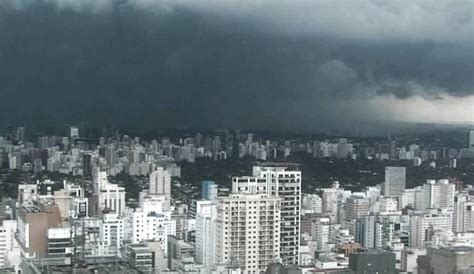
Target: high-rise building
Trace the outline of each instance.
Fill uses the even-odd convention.
[[[115,148],[113,144],[109,145],[105,148],[105,158],[108,165],[114,165],[116,161],[116,157]]]
[[[474,201],[470,201],[468,195],[464,193],[458,193],[454,199],[453,222],[453,232],[465,232],[474,230]]]
[[[126,204],[125,195],[125,191],[124,187],[121,187],[116,184],[108,183],[104,188],[100,190],[99,201],[99,210],[111,210],[120,216],[122,216],[125,212]]]
[[[426,184],[423,185],[424,203],[424,208],[447,208],[452,209],[454,206],[455,188],[455,184],[450,184],[448,180],[437,180],[439,181],[432,180],[428,180]]]
[[[353,195],[347,199],[344,207],[345,211],[345,228],[348,229],[351,235],[355,235],[355,224],[356,220],[364,216],[369,214],[371,204],[369,199],[364,197],[358,196]]]
[[[343,209],[342,207],[346,199],[351,195],[351,191],[347,191],[339,187],[339,181],[334,181],[331,188],[325,188],[321,190],[323,190],[322,197],[322,213],[331,217],[332,222],[337,222],[339,217],[340,213],[339,211]]]
[[[316,242],[316,244],[317,250],[322,251],[328,251],[330,248],[329,244],[330,242],[330,232],[332,228],[330,218],[325,217],[321,217],[319,218],[315,218],[312,223],[312,233],[313,238]]]
[[[171,195],[171,176],[169,172],[162,167],[157,167],[156,170],[151,173],[150,172],[149,181],[149,194]]]
[[[282,199],[268,194],[257,194],[256,186],[247,191],[235,194],[231,194],[227,197],[219,197],[217,200],[217,219],[216,223],[217,247],[217,263],[233,267],[239,268],[245,272],[241,273],[259,273],[266,270],[267,266],[280,257],[280,219]]]
[[[280,255],[284,264],[298,264],[299,260],[300,232],[301,191],[301,171],[297,170],[299,165],[287,163],[267,163],[253,167],[253,177],[233,177],[232,193],[239,193],[255,189],[256,193],[279,197],[283,199],[281,206],[281,217],[282,226],[279,232],[281,240]]]
[[[379,220],[378,216],[369,215],[361,218],[356,221],[356,231],[355,236],[356,242],[360,243],[364,248],[369,249],[378,249],[385,248],[391,245],[393,240],[394,233],[395,227],[395,223],[391,222],[387,220]]]
[[[195,246],[195,261],[203,266],[206,272],[210,272],[215,263],[216,255],[216,228],[215,223],[217,216],[216,205],[214,201],[196,201],[196,211]]]
[[[356,220],[356,226],[355,241],[360,244],[365,248],[369,249],[373,249],[375,245],[375,230],[376,216],[374,215],[368,215],[363,217]]]
[[[91,154],[84,154],[82,155],[82,159],[83,175],[86,176],[91,176],[92,174],[92,158]]]
[[[386,167],[385,170],[385,180],[382,186],[382,193],[384,196],[397,195],[404,191],[406,187],[406,168],[404,167]]]
[[[108,213],[103,215],[99,230],[100,244],[104,245],[104,254],[110,256],[118,256],[123,243],[124,229],[124,219],[119,217],[117,213]]]
[[[101,171],[98,167],[93,170],[93,178],[94,194],[98,199],[98,210],[101,211],[105,210],[108,211],[112,211],[122,217],[125,212],[126,205],[125,194],[125,188],[120,186],[116,184],[113,184],[108,181],[107,174],[105,171]]]

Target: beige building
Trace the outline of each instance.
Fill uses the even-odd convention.
[[[60,211],[58,205],[43,205],[37,206],[31,205],[33,206],[23,206],[18,209],[18,221],[17,240],[21,248],[23,255],[27,258],[42,258],[47,256],[48,249],[47,234],[48,228],[56,228],[61,226]]]

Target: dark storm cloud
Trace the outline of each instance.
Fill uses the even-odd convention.
[[[210,127],[219,126],[242,127],[272,127],[311,128],[348,119],[367,119],[374,115],[371,110],[356,108],[354,113],[340,114],[345,103],[359,105],[361,101],[382,96],[392,96],[404,100],[417,95],[430,100],[446,95],[463,98],[474,94],[472,37],[466,37],[473,16],[463,11],[463,5],[440,7],[424,2],[410,10],[390,2],[373,1],[349,2],[347,8],[321,1],[316,6],[309,1],[281,2],[271,5],[265,1],[211,1],[95,0],[4,0],[0,5],[0,113],[4,120],[25,121],[31,123],[49,123],[73,120],[91,120],[96,124],[133,125],[155,127],[179,126]],[[419,21],[419,28],[395,20],[398,16],[416,24],[419,16],[430,18],[431,22]],[[351,15],[360,23],[359,29],[351,24]],[[320,21],[332,15],[338,15],[330,21]]]

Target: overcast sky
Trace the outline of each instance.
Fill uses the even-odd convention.
[[[461,122],[474,122],[474,44],[473,1],[387,1],[377,0],[331,1],[303,0],[299,1],[259,0],[226,1],[220,0],[181,1],[137,0],[1,0],[0,5],[0,121],[33,124],[49,124],[70,121],[90,120],[97,125],[113,125],[145,127],[226,127],[315,130],[322,127],[338,125],[343,127],[359,121]]]

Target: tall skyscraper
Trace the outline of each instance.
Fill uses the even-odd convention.
[[[299,264],[300,228],[301,194],[301,171],[297,170],[299,165],[287,163],[267,163],[253,167],[253,176],[249,177],[233,177],[232,193],[238,193],[248,191],[255,189],[256,193],[269,195],[282,198],[281,209],[281,230],[279,231],[281,243],[280,252],[281,259],[284,264]]]
[[[386,167],[385,170],[385,180],[382,186],[382,193],[384,196],[397,195],[401,193],[405,190],[406,186],[406,168],[404,167]]]

